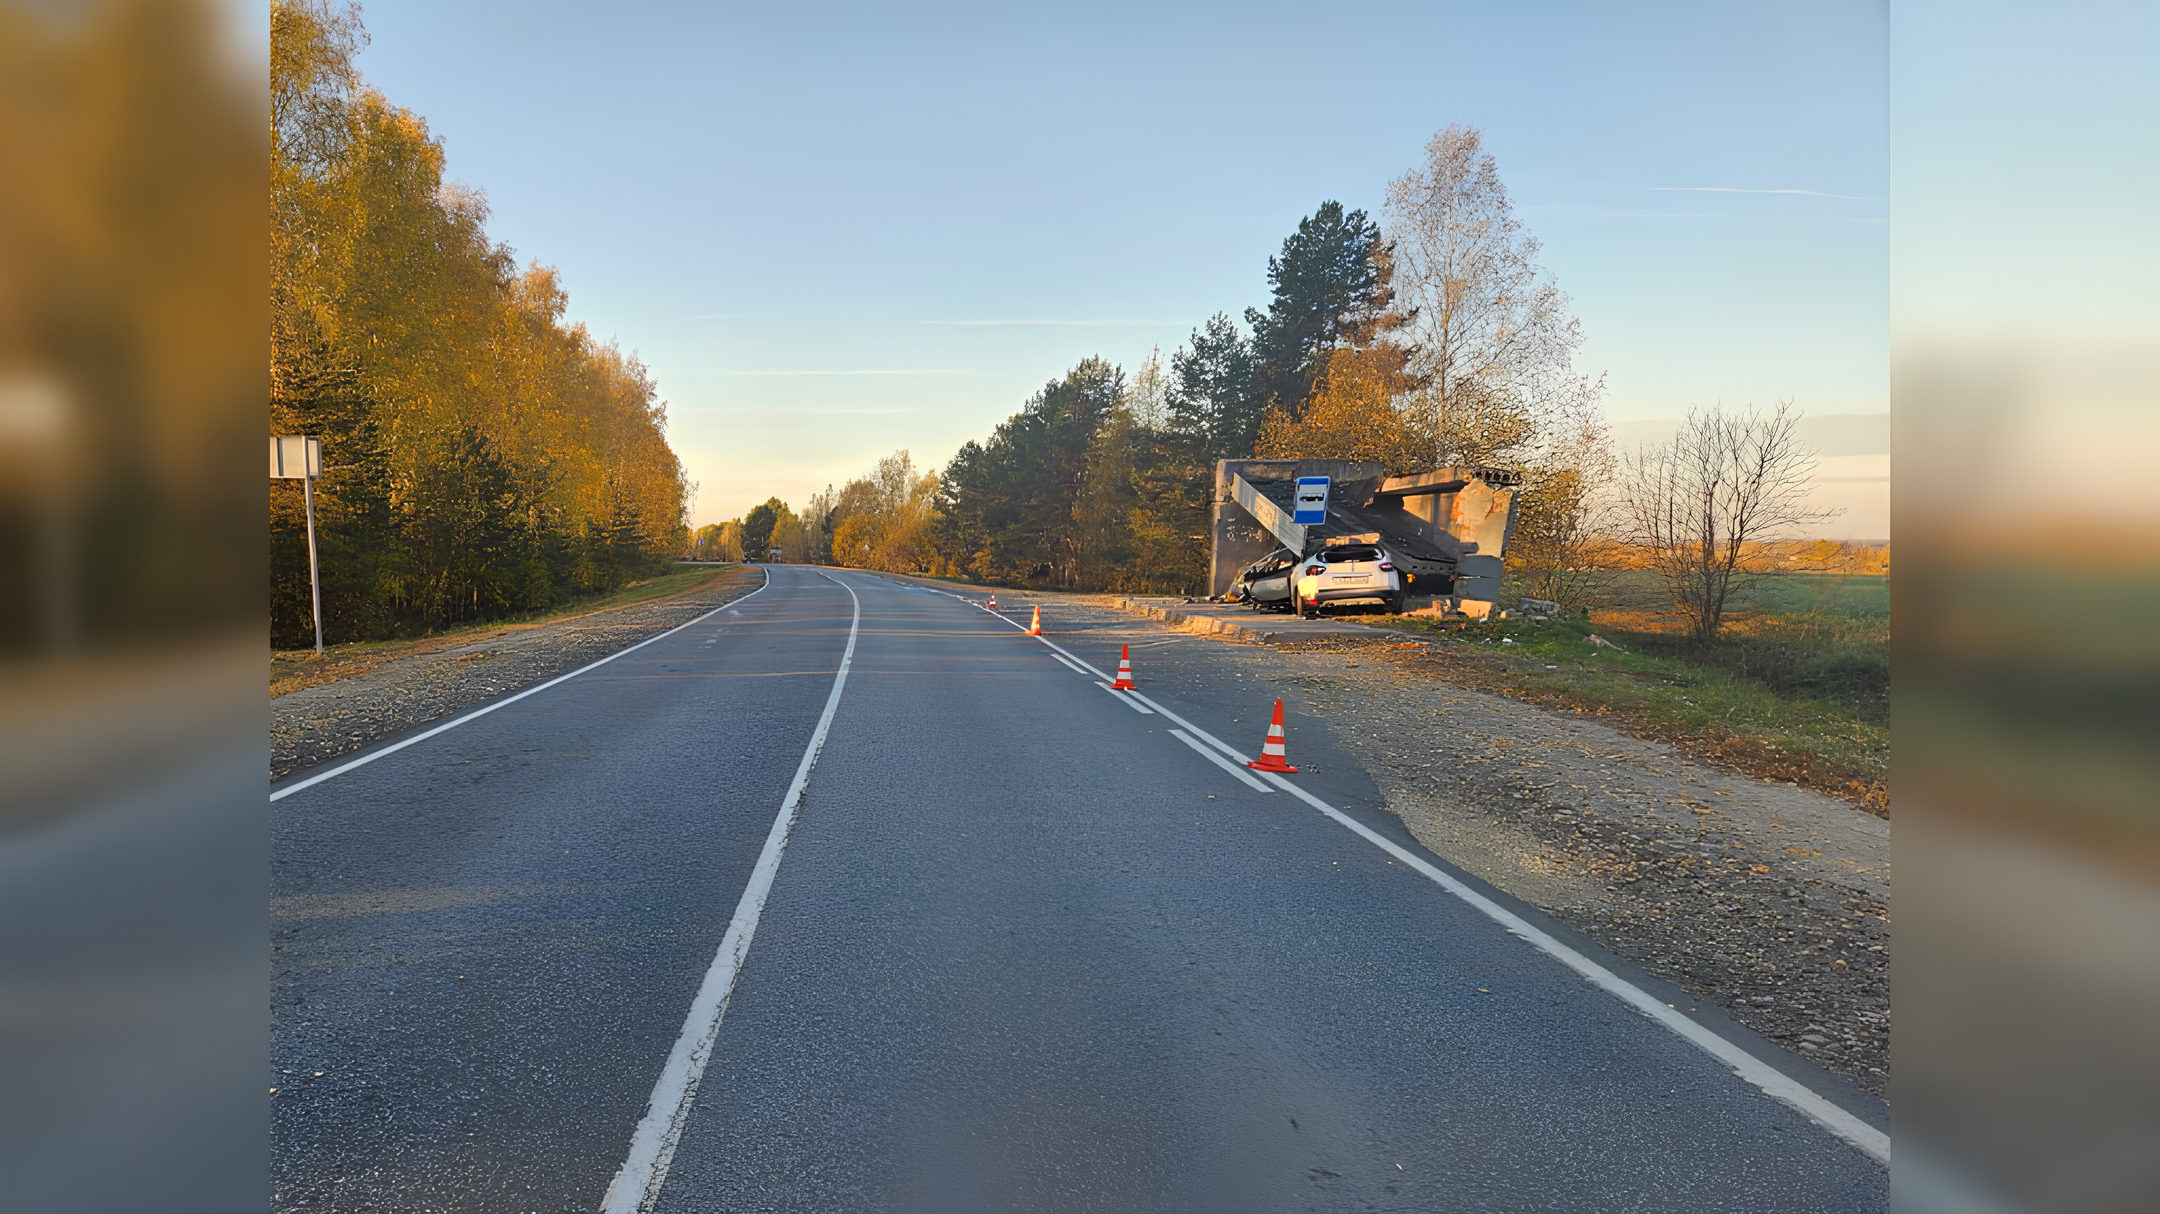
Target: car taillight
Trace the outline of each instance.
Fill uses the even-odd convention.
[[[1318,576],[1324,572],[1323,566],[1311,566],[1306,571],[1307,575]]]
[[[1391,561],[1383,561],[1378,564],[1378,569],[1384,571],[1392,571],[1394,567]]]

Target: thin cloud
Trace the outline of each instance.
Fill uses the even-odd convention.
[[[1526,211],[1600,218],[1724,218],[1721,213],[1682,213],[1642,212],[1588,207],[1573,203],[1562,202],[1529,205],[1525,207]]]
[[[770,406],[724,407],[672,409],[670,413],[713,414],[755,413],[764,415],[783,414],[787,416],[810,415],[891,415],[920,413],[924,410],[913,408],[777,408]]]
[[[972,327],[987,326],[1057,326],[1080,327],[1109,327],[1176,326],[1183,323],[1157,320],[1069,320],[1047,319],[990,319],[986,320],[933,320],[917,322],[924,325]]]
[[[973,370],[963,369],[918,368],[914,369],[877,369],[843,370],[801,369],[724,371],[705,372],[710,375],[730,377],[835,376],[900,376],[967,375],[974,374]]]
[[[1650,187],[1653,191],[1668,192],[1713,192],[1718,193],[1802,195],[1847,200],[1880,201],[1877,197],[1853,196],[1794,188],[1759,189],[1728,187]]]

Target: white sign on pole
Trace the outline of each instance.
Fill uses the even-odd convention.
[[[302,479],[306,512],[315,634],[315,646],[318,656],[324,653],[319,572],[311,482],[321,476],[321,445],[317,438],[298,436],[271,436],[270,441],[270,478],[275,479]]]
[[[1326,523],[1326,507],[1331,485],[1331,477],[1299,477],[1296,482],[1295,505],[1292,522],[1302,525],[1320,525]]]
[[[270,478],[275,479],[318,479],[321,474],[321,441],[312,437],[292,436],[271,436],[270,441]]]

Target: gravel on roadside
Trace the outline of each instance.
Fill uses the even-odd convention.
[[[542,625],[480,633],[469,643],[389,660],[359,676],[293,691],[271,699],[271,780],[277,780],[570,671],[691,620],[763,587],[761,570],[747,569],[688,593],[550,622]]]

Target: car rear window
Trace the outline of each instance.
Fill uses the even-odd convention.
[[[1378,552],[1369,546],[1360,548],[1340,548],[1324,550],[1323,560],[1328,563],[1356,562],[1373,561],[1378,559]]]

